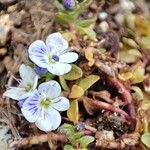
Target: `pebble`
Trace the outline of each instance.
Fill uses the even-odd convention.
[[[5,56],[7,53],[7,49],[5,48],[0,48],[0,56]]]
[[[15,0],[0,0],[0,4],[1,3],[5,5],[10,5],[15,3],[17,1]]]
[[[11,5],[13,6],[9,6],[7,9],[7,12],[10,13],[14,12],[17,8],[17,5]]]
[[[99,17],[100,20],[103,21],[101,20],[106,20],[108,16],[109,15],[105,12],[100,12],[98,17]]]
[[[120,9],[123,11],[129,13],[127,12],[132,12],[135,8],[135,7],[134,3],[130,0],[120,0]]]
[[[100,23],[99,26],[102,31],[103,32],[107,32],[109,28],[109,26],[107,22],[105,21],[104,21]]]
[[[12,22],[10,21],[9,16],[10,15],[7,14],[0,16],[0,47],[4,46],[9,39],[10,35],[10,31],[12,26]]]

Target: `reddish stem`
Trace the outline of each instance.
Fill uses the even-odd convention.
[[[113,77],[109,76],[108,78],[111,83],[112,84],[116,87],[121,94],[123,101],[127,104],[128,112],[132,119],[134,120],[135,118],[135,114],[134,107],[132,103],[132,97],[130,93],[120,81],[115,77]]]
[[[87,101],[92,105],[96,105],[95,106],[101,109],[110,110],[108,111],[116,112],[120,114],[125,117],[128,121],[131,121],[131,117],[124,111],[123,110],[112,105],[105,102],[104,102],[97,100],[93,100],[87,97],[82,98],[84,99],[82,100]]]

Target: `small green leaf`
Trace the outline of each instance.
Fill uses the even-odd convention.
[[[69,95],[69,98],[78,98],[82,96],[83,96],[84,92],[84,91],[81,87],[77,85],[73,85],[73,86]]]
[[[139,83],[143,82],[143,81],[145,77],[145,71],[144,67],[140,66],[138,66],[133,72],[133,77],[130,79],[135,83]]]
[[[64,75],[63,74],[64,79],[69,80],[75,80],[81,78],[83,74],[82,70],[77,66],[74,64],[72,64],[72,68],[70,72]]]
[[[135,92],[141,101],[142,100],[144,99],[144,96],[142,90],[137,86],[132,86],[131,89],[135,91]]]
[[[150,133],[146,133],[141,136],[141,140],[145,146],[146,145],[149,149],[150,147]]]
[[[83,148],[87,148],[87,146],[95,140],[94,137],[90,136],[85,136],[81,137],[78,141],[80,143],[80,147]]]
[[[54,3],[58,10],[60,11],[64,11],[65,9],[62,4],[62,3],[59,2],[59,0],[55,0]]]
[[[64,150],[75,150],[75,148],[73,148],[73,146],[67,144],[64,146]]]
[[[149,53],[150,51],[150,37],[141,37],[143,38],[139,40],[139,43],[143,48],[148,49]]]
[[[85,91],[89,88],[101,78],[97,75],[89,75],[89,76],[85,78],[80,81],[79,86]]]
[[[55,21],[62,24],[67,24],[75,21],[77,14],[73,12],[68,13],[70,12],[59,12],[57,13],[56,13],[55,17]]]
[[[46,81],[45,79],[46,82],[51,80],[56,76],[54,75],[49,72],[47,72],[46,75]]]
[[[69,86],[68,88],[66,81],[63,76],[59,76],[59,81],[63,89],[67,91],[68,89],[69,91]]]
[[[84,27],[88,27],[96,22],[96,18],[92,18],[92,19],[78,20],[76,23],[77,26]]]
[[[87,35],[90,40],[95,40],[96,36],[96,35],[95,31],[91,28],[87,27],[83,27],[77,26],[78,33],[81,35]]]
[[[69,120],[75,123],[77,123],[79,119],[79,111],[78,104],[78,100],[76,99],[77,100],[73,100],[71,103],[70,107],[67,112],[67,117],[68,115]]]

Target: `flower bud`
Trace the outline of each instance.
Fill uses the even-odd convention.
[[[66,9],[70,9],[70,10],[74,9],[75,5],[75,0],[63,0],[63,4]]]

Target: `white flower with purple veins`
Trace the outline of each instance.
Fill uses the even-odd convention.
[[[55,33],[54,33],[48,36],[45,44],[43,41],[39,40],[36,41],[31,44],[28,51],[29,51],[29,56],[32,61],[38,66],[42,68],[45,68],[50,72],[55,75],[62,75],[67,73],[71,70],[72,66],[68,63],[72,63],[78,59],[78,55],[77,53],[68,51],[69,46],[68,43],[62,36],[59,32]]]
[[[39,85],[38,90],[35,90],[33,94],[24,102],[21,110],[24,116],[29,122],[34,123],[34,121],[36,125],[40,130],[48,132],[49,131],[54,130],[58,128],[61,122],[61,117],[59,111],[64,111],[70,108],[69,100],[68,99],[60,95],[61,93],[61,88],[58,82],[51,80],[51,81],[43,83]]]
[[[3,95],[4,96],[17,100],[19,100],[23,98],[24,100],[27,97],[36,89],[38,81],[39,76],[38,76],[32,68],[23,64],[22,64],[19,69],[19,71],[21,79],[17,79],[18,83],[19,83],[18,87],[9,87]]]

